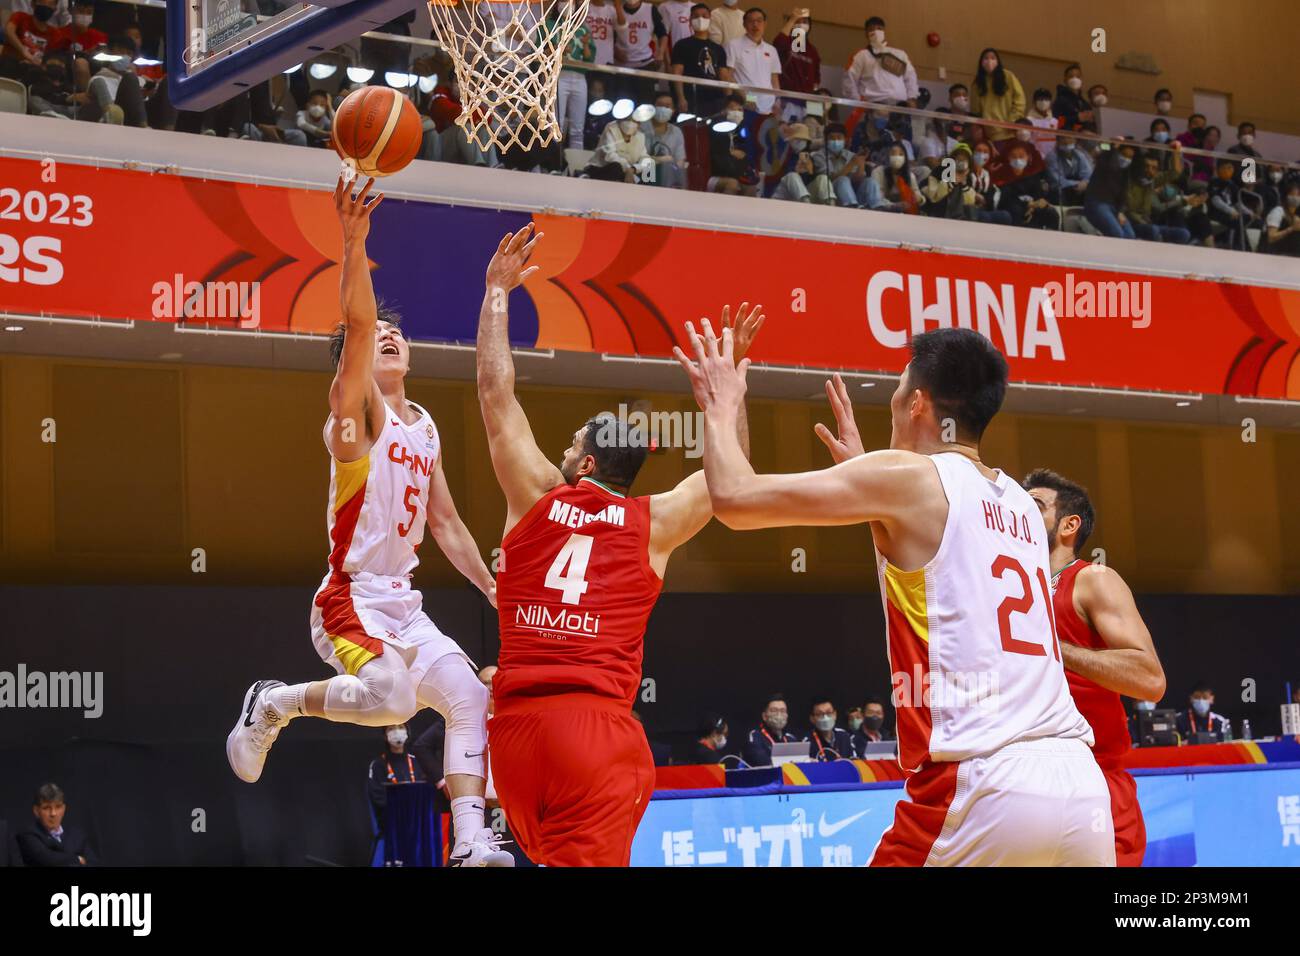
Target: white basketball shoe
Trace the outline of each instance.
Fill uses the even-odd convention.
[[[274,687],[283,686],[283,682],[272,680],[261,680],[253,684],[246,693],[239,718],[227,739],[226,751],[229,763],[236,776],[246,782],[253,783],[259,779],[268,753],[280,730],[286,722],[280,714],[266,704],[265,693]]]
[[[501,837],[490,828],[484,827],[468,840],[458,842],[450,857],[450,866],[477,867],[513,867],[515,863],[513,856],[507,851],[501,848]]]

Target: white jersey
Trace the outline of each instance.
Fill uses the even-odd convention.
[[[973,461],[957,452],[931,455],[948,501],[948,515],[938,552],[921,570],[901,571],[877,555],[897,722],[900,765],[909,772],[931,762],[959,761],[993,752],[1014,742],[1045,738],[1081,739],[1091,746],[1093,731],[1074,705],[1065,678],[1053,616],[1046,528],[1034,500],[1020,485],[1000,470],[992,481],[982,475]]]
[[[675,43],[693,35],[694,31],[690,23],[690,12],[694,4],[689,0],[662,0],[658,7],[661,18],[671,43]]]
[[[615,31],[615,55],[617,64],[639,67],[653,60],[655,51],[654,6],[648,2],[642,2],[636,11],[628,13],[624,8],[625,29]]]
[[[414,403],[407,403],[421,414],[416,424],[406,426],[386,404],[382,430],[366,456],[354,462],[341,463],[331,457],[331,475],[327,519],[330,547],[329,566],[331,576],[350,576],[358,573],[390,577],[405,577],[418,565],[417,549],[422,540],[431,478],[440,456],[440,437],[429,413]]]
[[[614,63],[614,46],[616,14],[612,3],[607,3],[603,6],[588,5],[585,24],[590,33],[596,51],[595,64],[608,65]]]

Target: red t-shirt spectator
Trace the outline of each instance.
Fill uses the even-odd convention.
[[[11,14],[7,24],[13,24],[19,42],[33,55],[41,59],[50,43],[59,37],[63,31],[58,28],[42,24],[30,13],[19,11]],[[6,44],[3,49],[3,56],[17,59],[18,55]],[[44,26],[44,32],[40,32],[37,28]]]
[[[70,26],[59,29],[56,36],[50,38],[46,48],[51,52],[58,51],[65,51],[75,54],[88,53],[108,43],[108,35],[92,27],[86,29],[74,35],[74,28]]]
[[[802,52],[794,52],[792,36],[782,33],[777,36],[773,42],[782,64],[781,81],[781,89],[810,93],[814,92],[820,85],[820,54],[807,35],[804,36]]]

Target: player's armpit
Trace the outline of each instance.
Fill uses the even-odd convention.
[[[526,415],[513,394],[496,399],[490,410],[481,391],[480,398],[493,468],[506,499],[508,508],[506,532],[521,519],[543,495],[565,482],[558,467],[548,460],[538,447]]]
[[[686,478],[670,491],[650,497],[651,533],[649,547],[652,568],[662,577],[669,557],[674,550],[687,542],[711,520],[713,511],[703,470],[698,470]]]
[[[1074,601],[1080,616],[1103,638],[1107,650],[1094,652],[1095,658],[1081,662],[1082,668],[1072,668],[1100,684],[1136,699],[1158,701],[1165,695],[1166,679],[1150,634],[1136,606],[1131,590],[1118,573],[1102,565],[1092,565],[1079,572],[1075,580]]]

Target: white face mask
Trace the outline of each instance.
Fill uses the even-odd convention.
[[[1023,170],[1027,164],[1027,160],[1020,158],[1010,160],[1011,167],[1016,170]]]
[[[1049,113],[1051,105],[1051,100],[1040,100],[1036,102],[1036,106],[1039,112],[1045,115]]]
[[[700,18],[696,18],[691,21],[691,26],[695,32],[708,32],[710,25],[710,18],[704,17]]]
[[[1092,103],[1094,106],[1101,107],[1105,106],[1108,101],[1108,98],[1106,94],[1098,94],[1092,98]]]
[[[386,731],[386,737],[390,745],[394,747],[403,747],[407,739],[407,730],[400,728],[393,728]]]
[[[1247,134],[1241,135],[1240,140],[1241,144],[1245,146],[1249,146],[1253,144],[1255,138],[1253,134]]]
[[[309,115],[313,118],[318,119],[324,115],[326,111],[324,106],[319,105],[313,105],[308,108]]]
[[[1016,136],[1017,140],[1023,142],[1029,142],[1031,138],[1031,134],[1027,131],[1017,131]]]
[[[1082,85],[1082,81],[1080,77],[1069,77],[1066,82],[1067,87],[1076,91],[1080,89]]]
[[[882,30],[876,29],[878,30],[873,30],[868,33],[868,39],[871,44],[875,46],[883,46],[885,39],[885,35]]]
[[[715,738],[715,749],[720,750],[725,749],[727,742],[727,737],[724,735]]]
[[[726,114],[727,120],[738,124],[742,122],[744,118],[744,114],[743,111],[737,110],[729,110]]]
[[[959,96],[952,99],[952,106],[957,109],[964,110],[968,108],[969,104],[969,98],[964,96]]]
[[[902,168],[906,161],[906,157],[899,155],[893,155],[889,157],[889,163],[891,167],[896,170]]]
[[[655,118],[661,123],[666,123],[672,116],[673,111],[671,107],[658,106],[655,110]]]
[[[76,14],[72,18],[72,20],[75,25],[83,30],[90,27],[93,19],[93,15]]]
[[[835,719],[834,715],[825,715],[815,718],[815,724],[816,728],[822,732],[833,730],[835,723]]]
[[[630,136],[636,132],[638,125],[635,120],[627,119],[619,121],[619,127],[625,135]]]
[[[791,147],[797,152],[801,152],[807,149],[810,141],[803,139],[790,140]]]
[[[1168,100],[1161,100],[1156,103],[1158,112],[1165,114],[1171,111],[1172,102]]]
[[[968,171],[969,167],[969,163],[965,160],[957,160],[956,164],[957,171],[964,172]]]
[[[1274,183],[1278,183],[1282,181],[1283,175],[1280,170],[1274,170],[1269,172],[1270,181]]]

